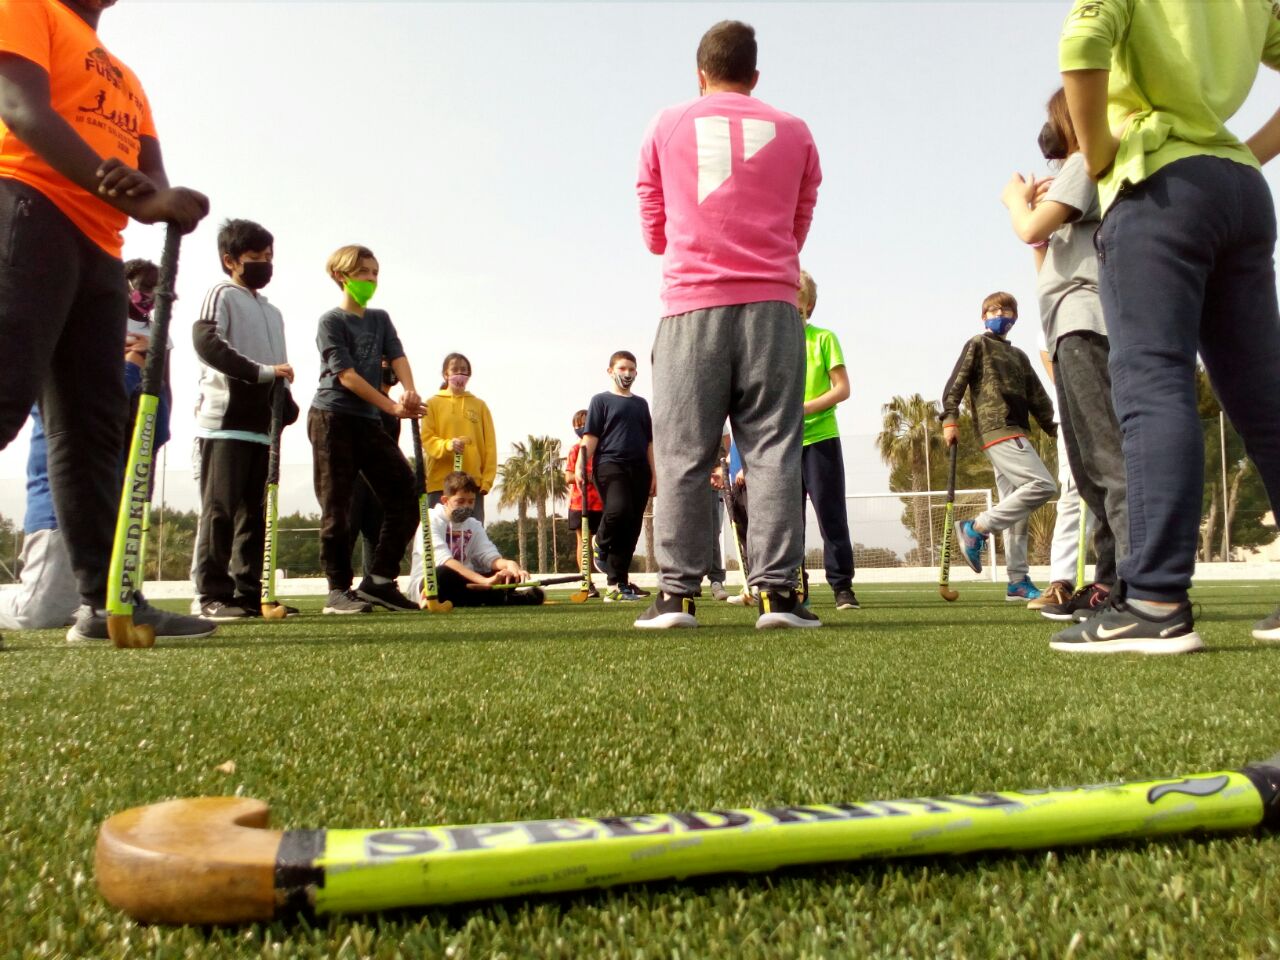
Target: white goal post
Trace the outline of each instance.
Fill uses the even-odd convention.
[[[852,539],[857,582],[927,582],[937,579],[947,499],[945,491],[902,492],[857,493],[846,495],[846,510]],[[806,502],[805,563],[812,579],[823,579],[823,544],[813,504]],[[986,580],[997,582],[996,537],[989,538],[983,574],[974,574],[959,554],[953,539],[951,577],[954,582]],[[956,490],[954,520],[972,519],[992,506],[991,489]],[[726,518],[723,531],[723,554],[731,582],[740,582],[731,530]]]

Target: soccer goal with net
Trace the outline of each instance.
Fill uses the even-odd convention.
[[[858,581],[874,582],[926,582],[937,577],[940,560],[946,511],[946,491],[862,493],[847,495],[846,504]],[[811,504],[806,501],[805,563],[812,576],[822,579],[823,547],[816,515]],[[983,575],[974,574],[952,546],[952,581],[997,580],[996,537],[989,540]],[[992,492],[988,489],[956,491],[954,515],[955,520],[971,519],[992,506]],[[729,570],[737,570],[736,556],[727,522],[724,529],[724,548]]]

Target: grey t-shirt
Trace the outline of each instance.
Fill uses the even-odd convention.
[[[375,406],[360,398],[339,384],[338,373],[351,368],[377,390],[381,383],[381,362],[384,356],[391,361],[406,355],[387,311],[367,308],[362,318],[336,307],[321,316],[316,342],[320,352],[322,364],[319,385],[311,405],[318,409],[354,415],[376,420],[381,413]]]
[[[1086,331],[1106,335],[1098,288],[1098,265],[1094,236],[1100,224],[1100,208],[1096,184],[1088,176],[1083,153],[1078,151],[1065,161],[1044,199],[1059,202],[1077,213],[1051,236],[1045,259],[1038,275],[1038,297],[1043,328],[1051,356],[1056,356],[1057,340],[1068,333]]]

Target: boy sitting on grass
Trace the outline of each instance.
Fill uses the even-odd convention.
[[[984,299],[980,313],[986,331],[967,341],[943,394],[945,442],[950,446],[958,442],[957,418],[965,390],[969,390],[979,440],[993,467],[1000,501],[971,521],[958,521],[954,526],[961,554],[974,572],[981,572],[983,551],[990,533],[1004,531],[1008,581],[1007,601],[1030,601],[1041,595],[1029,578],[1027,558],[1027,517],[1057,494],[1056,484],[1027,437],[1030,413],[1050,436],[1057,436],[1052,403],[1025,354],[1005,338],[1017,319],[1017,300],[1008,293],[996,292]]]
[[[469,590],[468,583],[489,588],[496,584],[520,583],[528,578],[528,573],[515,561],[504,559],[473,514],[480,489],[478,482],[465,472],[453,471],[444,478],[442,500],[430,510],[432,540],[440,601],[451,601],[455,607],[501,605],[539,605],[545,601],[544,591],[539,588]],[[423,574],[422,537],[415,537],[410,576],[410,595],[423,598]],[[419,604],[426,606],[424,597]]]

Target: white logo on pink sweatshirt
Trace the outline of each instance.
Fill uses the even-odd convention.
[[[750,96],[719,92],[663,111],[652,123],[642,146],[637,187],[646,242],[651,252],[663,254],[663,299],[668,316],[718,306],[774,300],[795,304],[800,250],[808,233],[821,176],[817,150],[805,123]]]

